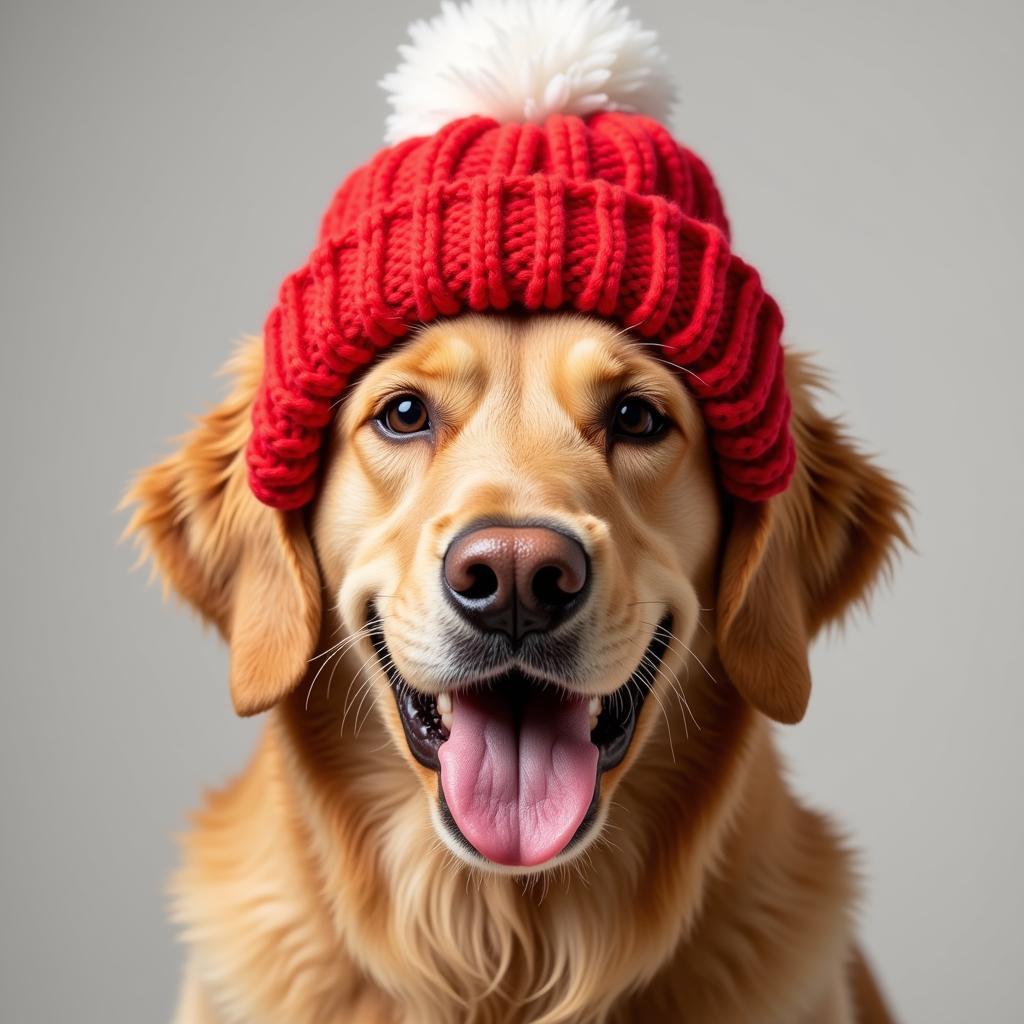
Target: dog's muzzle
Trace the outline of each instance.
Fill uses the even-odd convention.
[[[635,670],[614,692],[601,696],[589,696],[533,676],[516,666],[484,680],[471,678],[441,693],[426,693],[410,685],[394,666],[380,619],[371,617],[371,639],[391,685],[410,752],[419,763],[438,772],[441,815],[458,841],[488,861],[514,867],[535,868],[565,851],[584,834],[595,816],[602,774],[621,763],[630,746],[641,709],[657,675],[671,632],[671,617],[664,616]]]

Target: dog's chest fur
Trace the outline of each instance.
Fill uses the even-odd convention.
[[[721,761],[689,794],[659,794],[671,807],[648,800],[632,804],[580,867],[525,885],[516,879],[470,877],[434,839],[420,797],[380,758],[366,757],[375,742],[369,732],[353,748],[324,759],[320,736],[285,710],[269,728],[247,773],[212,799],[185,844],[187,858],[176,884],[178,917],[193,948],[190,983],[209,1003],[210,1020],[488,1022],[686,1019],[692,1021],[851,1020],[842,975],[849,944],[847,913],[854,892],[847,860],[824,821],[798,807],[783,787],[768,732],[738,705],[722,712],[718,738],[729,738],[738,756]],[[669,819],[701,827],[666,828]],[[619,802],[631,805],[628,788]]]

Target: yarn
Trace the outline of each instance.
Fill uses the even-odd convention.
[[[787,487],[796,458],[788,426],[790,403],[783,374],[781,313],[753,268],[731,253],[727,218],[716,186],[702,160],[676,142],[659,122],[641,114],[601,111],[585,118],[555,113],[539,124],[500,123],[482,115],[456,119],[431,135],[400,141],[348,176],[322,219],[318,243],[306,264],[286,279],[265,327],[266,359],[247,452],[250,486],[259,500],[279,509],[301,508],[315,497],[324,431],[352,375],[416,326],[465,311],[573,309],[603,318],[661,345],[665,359],[678,366],[703,412],[723,489],[744,500],[763,501]]]

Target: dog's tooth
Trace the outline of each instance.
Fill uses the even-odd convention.
[[[442,716],[449,715],[450,717],[453,708],[451,696],[449,692],[445,691],[437,695],[436,703],[439,712]]]
[[[589,721],[590,731],[593,732],[596,728],[598,724],[598,717],[591,714]]]
[[[601,712],[602,706],[601,698],[595,696],[590,699],[588,706],[588,711],[592,718],[595,718],[599,716]]]
[[[453,722],[453,714],[450,712],[442,713],[440,717],[443,728],[449,734],[451,733]]]

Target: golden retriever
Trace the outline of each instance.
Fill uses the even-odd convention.
[[[236,354],[232,394],[199,422],[176,454],[141,474],[127,498],[136,507],[129,527],[168,584],[217,626],[230,646],[230,691],[239,714],[271,711],[253,760],[238,779],[208,798],[184,842],[184,862],[174,882],[174,909],[189,951],[178,1024],[245,1022],[568,1022],[572,1021],[845,1022],[890,1020],[851,934],[857,884],[849,853],[828,820],[798,803],[781,775],[770,723],[799,721],[809,698],[808,646],[817,631],[866,596],[904,538],[903,492],[813,406],[816,376],[802,358],[786,354],[799,468],[786,494],[757,505],[726,498],[717,485],[699,411],[679,372],[626,333],[580,314],[523,315],[464,315],[427,326],[363,374],[338,409],[316,504],[306,513],[280,513],[260,504],[248,490],[243,453],[263,357],[255,338]]]

